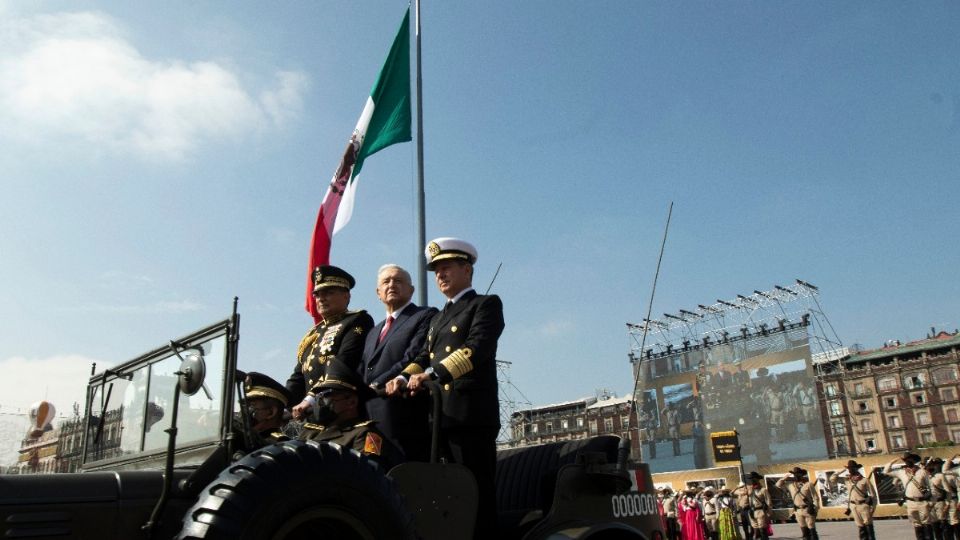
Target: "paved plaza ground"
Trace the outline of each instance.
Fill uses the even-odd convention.
[[[915,538],[913,528],[907,520],[902,518],[895,519],[884,519],[875,521],[875,530],[878,540],[911,540]],[[857,539],[857,527],[852,521],[827,521],[817,523],[817,531],[821,539]],[[802,539],[799,527],[796,523],[784,523],[782,524],[774,524],[774,538],[780,540]]]

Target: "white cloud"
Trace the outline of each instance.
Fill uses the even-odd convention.
[[[87,12],[50,14],[25,18],[10,17],[0,22],[0,50],[5,51],[0,60],[0,119],[3,135],[30,143],[79,142],[101,151],[134,152],[149,159],[183,159],[205,142],[236,139],[246,134],[280,127],[299,112],[308,78],[300,72],[278,71],[270,89],[256,92],[245,89],[236,73],[217,63],[147,59],[134,46],[117,23],[103,14]]]
[[[556,337],[567,333],[575,327],[572,322],[568,320],[551,320],[544,323],[537,329],[542,336],[549,337]]]

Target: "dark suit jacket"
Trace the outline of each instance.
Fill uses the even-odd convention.
[[[363,351],[364,338],[373,325],[373,318],[363,310],[346,312],[343,317],[330,321],[323,321],[310,330],[300,342],[297,363],[285,386],[291,392],[293,399],[290,406],[298,405],[313,387],[321,382],[326,371],[326,364],[336,357],[352,369],[358,369]]]
[[[443,427],[499,427],[499,406],[496,361],[497,343],[504,328],[503,307],[500,298],[495,295],[480,295],[471,290],[456,302],[435,315],[431,320],[426,344],[415,361],[418,367],[404,369],[409,373],[432,366],[437,374],[442,387]]]
[[[367,334],[360,369],[365,384],[375,383],[380,390],[391,380],[401,373],[402,369],[413,360],[423,347],[431,317],[439,311],[435,308],[421,307],[410,304],[399,313],[389,332],[378,345],[377,341],[385,321],[381,321]],[[401,448],[409,460],[424,461],[429,460],[429,427],[428,422],[429,396],[422,394],[413,398],[393,398],[373,397],[366,402],[366,409],[370,419],[376,421],[378,426],[388,438]]]

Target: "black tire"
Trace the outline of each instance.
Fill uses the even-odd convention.
[[[202,491],[196,503],[185,514],[179,540],[197,539],[214,540],[315,540],[330,538],[349,540],[415,539],[413,517],[405,507],[392,482],[378,465],[353,450],[347,450],[335,444],[297,441],[286,441],[254,451],[226,469]]]

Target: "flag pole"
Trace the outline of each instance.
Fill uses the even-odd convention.
[[[423,130],[422,97],[421,46],[420,0],[415,0],[416,19],[415,23],[416,43],[416,88],[417,110],[417,157],[418,171],[417,194],[417,214],[418,242],[416,252],[416,257],[418,261],[418,276],[417,287],[419,291],[418,304],[422,306],[428,306],[427,289],[426,264],[423,252],[426,244],[425,221],[424,161],[423,156]]]

